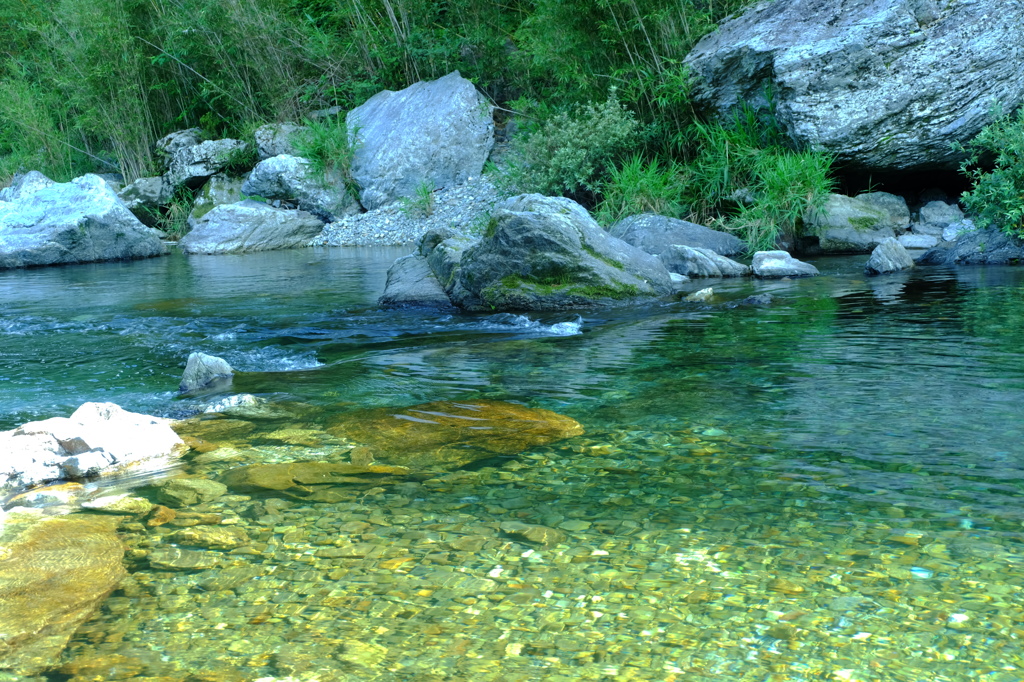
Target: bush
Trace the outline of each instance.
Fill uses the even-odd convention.
[[[532,192],[553,196],[562,195],[572,198],[585,205],[593,206],[617,159],[638,142],[640,126],[634,114],[620,104],[613,89],[605,103],[589,104],[558,113],[546,119],[533,131],[514,140],[507,168],[496,176],[496,186],[505,194]]]
[[[997,115],[992,123],[982,129],[977,137],[961,150],[968,152],[970,157],[961,165],[961,171],[973,181],[973,189],[963,194],[961,199],[969,212],[980,218],[986,223],[993,223],[1010,236],[1024,237],[1024,107],[1017,112],[1016,117]]]
[[[345,118],[339,115],[304,121],[305,129],[295,134],[292,139],[292,144],[300,156],[309,160],[313,170],[325,184],[330,183],[332,178],[341,180],[352,198],[358,198],[358,189],[352,175],[352,165],[356,148],[354,140],[356,134],[350,135]]]
[[[605,186],[597,217],[602,224],[609,225],[628,216],[643,213],[652,213],[672,217],[681,217],[685,212],[685,206],[681,201],[683,167],[671,160],[664,164],[657,159],[647,162],[640,154],[635,154],[620,167],[611,169],[609,179]]]

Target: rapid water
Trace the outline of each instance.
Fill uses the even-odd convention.
[[[135,262],[0,272],[0,430],[33,419],[68,414],[84,401],[113,401],[130,410],[179,417],[204,409],[201,399],[176,400],[176,386],[191,351],[223,356],[240,372],[231,391],[310,406],[310,424],[359,408],[487,398],[554,410],[579,420],[587,434],[407,493],[382,492],[349,504],[299,504],[254,530],[265,549],[251,560],[271,592],[251,595],[244,586],[211,593],[196,576],[135,568],[142,592],[115,596],[66,653],[70,665],[118,654],[142,662],[114,679],[211,671],[242,670],[238,679],[525,680],[530,679],[703,680],[1024,680],[1024,446],[1024,268],[924,268],[874,279],[862,276],[863,258],[819,259],[823,277],[790,281],[707,281],[717,294],[711,305],[671,303],[624,310],[522,315],[381,311],[374,306],[390,263],[409,249],[293,250],[241,256],[171,257]],[[342,566],[314,561],[325,528],[373,525],[362,540],[410,555],[405,569],[360,558]],[[528,548],[494,530],[512,516],[569,530],[568,549]],[[437,589],[437,568],[498,583],[494,593]],[[450,533],[486,539],[473,552],[451,545]],[[322,596],[347,585],[370,605]],[[730,305],[761,292],[774,296],[769,306]],[[258,604],[282,603],[283,615],[258,616]],[[396,574],[419,585],[388,590]],[[317,604],[303,616],[291,603]],[[188,637],[174,624],[189,621]]]

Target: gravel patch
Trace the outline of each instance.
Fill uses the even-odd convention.
[[[393,246],[413,243],[427,231],[434,228],[453,227],[462,231],[473,232],[482,227],[494,205],[499,199],[498,193],[488,178],[481,176],[462,185],[435,191],[433,209],[428,216],[412,202],[398,203],[360,214],[344,218],[326,225],[322,233],[309,243],[313,246]]]

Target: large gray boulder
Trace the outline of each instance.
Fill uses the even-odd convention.
[[[759,251],[754,254],[752,265],[752,269],[755,276],[761,278],[773,278],[815,276],[820,273],[813,265],[795,259],[787,251]]]
[[[964,155],[952,144],[969,142],[990,119],[994,103],[1008,113],[1024,103],[1024,72],[1019,51],[1024,42],[1024,2],[1000,0],[973,0],[969,2],[942,2],[938,0],[777,0],[758,3],[701,40],[684,60],[697,82],[693,95],[697,103],[728,121],[743,102],[765,113],[772,107],[779,125],[797,145],[834,154],[838,161],[849,166],[884,171],[933,168],[956,169]]]
[[[913,260],[903,245],[894,238],[888,238],[875,248],[865,266],[865,274],[871,276],[896,272],[910,268],[914,266]]]
[[[0,451],[5,455],[0,460],[0,494],[56,480],[77,479],[89,476],[119,473],[129,468],[166,468],[171,460],[187,450],[182,441],[170,427],[171,420],[129,412],[112,403],[85,403],[69,417],[57,417],[25,424],[13,430],[0,432]]]
[[[516,310],[553,310],[598,305],[615,305],[667,295],[675,290],[668,272],[658,258],[608,234],[591,217],[584,208],[569,199],[527,194],[507,199],[496,206],[484,237],[461,253],[458,268],[445,288],[455,304],[464,309],[493,311]]]
[[[660,258],[670,272],[693,278],[714,277],[738,277],[750,274],[749,267],[720,255],[712,250],[703,248],[678,245],[674,245],[661,254]]]
[[[298,157],[298,153],[293,143],[294,136],[304,131],[306,127],[289,122],[268,124],[257,128],[254,133],[258,157],[261,160],[284,154]]]
[[[990,264],[1024,264],[1024,240],[1007,235],[997,228],[992,227],[960,233],[954,242],[945,242],[921,255],[915,262],[920,265],[967,265]]]
[[[472,84],[456,71],[435,81],[416,83],[400,92],[382,91],[349,113],[345,121],[356,145],[351,174],[360,188],[360,201],[368,211],[404,198],[413,197],[422,185],[434,190],[460,184],[480,174],[494,142],[491,106]]]
[[[868,253],[885,240],[896,236],[906,230],[910,220],[909,210],[903,198],[890,194],[878,192],[851,197],[831,193],[822,208],[809,210],[804,217],[804,230],[818,237],[818,244],[822,251],[830,253]]]
[[[180,241],[179,246],[186,254],[223,254],[282,249],[305,246],[323,229],[323,222],[313,215],[303,211],[279,209],[260,202],[248,200],[238,203],[221,205],[214,208],[197,221],[193,229]]]
[[[654,255],[662,255],[674,245],[680,245],[711,250],[722,256],[740,255],[746,251],[746,244],[734,235],[714,230],[701,225],[673,218],[652,214],[640,214],[625,218],[609,227],[609,234]]]
[[[40,187],[31,192],[24,192],[13,201],[0,201],[0,269],[9,268],[142,258],[163,255],[167,251],[155,231],[142,224],[125,206],[101,178],[90,174],[69,182]]]
[[[349,194],[341,177],[336,175],[325,178],[316,176],[308,159],[283,154],[263,160],[255,166],[242,186],[242,192],[247,195],[288,202],[300,209],[314,214],[328,222],[360,212],[359,202]]]

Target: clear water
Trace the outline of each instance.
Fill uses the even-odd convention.
[[[1024,680],[1024,447],[1024,270],[1009,268],[924,269],[870,280],[861,274],[863,258],[819,259],[820,278],[780,282],[714,281],[715,306],[676,303],[625,310],[523,316],[445,314],[375,309],[389,264],[408,249],[334,249],[148,261],[0,272],[0,428],[69,412],[86,400],[114,401],[128,409],[179,417],[203,408],[202,401],[174,399],[186,356],[194,349],[225,357],[239,371],[233,390],[306,407],[300,423],[256,418],[246,447],[274,449],[272,434],[286,428],[317,429],[341,412],[372,406],[486,398],[551,409],[579,420],[587,434],[511,458],[405,485],[366,491],[338,504],[288,500],[271,512],[235,497],[210,509],[231,516],[254,537],[252,552],[214,552],[218,566],[200,571],[156,571],[143,559],[173,529],[125,528],[136,587],[115,594],[73,641],[57,679],[183,679],[577,680]],[[498,525],[510,519],[564,529],[566,542],[542,548],[503,534]],[[776,297],[768,307],[725,306],[756,292]],[[323,547],[364,546],[361,556],[331,556]],[[224,586],[213,578],[233,571],[250,577]],[[224,466],[193,464],[192,473],[216,475]],[[273,455],[311,458],[293,444]]]

